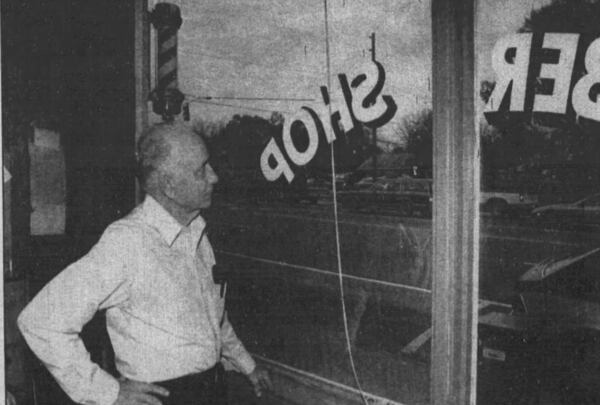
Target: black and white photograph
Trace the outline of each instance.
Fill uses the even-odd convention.
[[[3,388],[0,399],[11,405],[600,405],[600,0],[4,0],[0,3],[3,269]]]

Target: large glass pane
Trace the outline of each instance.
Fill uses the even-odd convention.
[[[382,397],[394,403],[428,404],[431,307],[431,129],[431,46],[430,1],[366,1],[179,1],[184,21],[179,33],[179,85],[189,103],[191,120],[211,141],[213,164],[220,178],[212,208],[206,214],[220,269],[229,273],[228,304],[231,321],[249,350],[278,374],[284,371],[325,391],[353,392],[360,385],[369,397]],[[343,281],[343,301],[339,282],[338,245]],[[334,150],[335,172],[332,177],[331,144]],[[355,379],[348,345],[357,371]]]
[[[480,90],[478,123],[481,143],[481,217],[479,285],[480,289],[478,404],[600,404],[600,389],[596,382],[600,376],[600,286],[599,203],[600,107],[597,103],[600,37],[600,2],[555,0],[509,1],[483,0],[479,2],[476,28],[477,86]]]

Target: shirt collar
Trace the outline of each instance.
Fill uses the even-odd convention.
[[[185,227],[178,222],[171,214],[150,195],[146,195],[145,199],[142,205],[142,210],[147,223],[157,229],[168,245],[171,247],[178,236]],[[206,227],[206,222],[199,214],[189,225],[193,238],[197,240],[201,237]]]

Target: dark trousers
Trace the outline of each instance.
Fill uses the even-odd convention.
[[[167,398],[159,397],[163,405],[226,405],[226,392],[224,378],[224,372],[221,365],[219,364],[214,367],[201,373],[186,376],[170,380],[156,382],[154,383],[170,390],[170,394]]]

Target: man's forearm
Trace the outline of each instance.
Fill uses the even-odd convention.
[[[221,339],[223,356],[228,360],[241,372],[247,375],[251,373],[257,365],[235,333],[226,316],[221,329]]]

